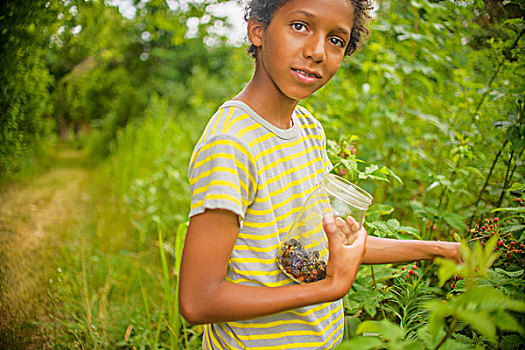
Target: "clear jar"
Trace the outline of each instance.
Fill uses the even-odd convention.
[[[360,229],[364,221],[365,214],[372,201],[372,196],[362,189],[346,180],[334,174],[327,174],[320,185],[307,199],[285,239],[280,246],[277,260],[282,271],[293,280],[299,283],[308,283],[323,279],[326,275],[326,266],[328,259],[328,247],[326,234],[323,228],[322,219],[327,213],[346,219],[349,215],[358,223]]]

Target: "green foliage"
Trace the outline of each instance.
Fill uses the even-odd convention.
[[[436,265],[422,264],[414,275],[396,266],[363,266],[349,294],[344,298],[346,337],[340,348],[375,349],[449,349],[492,348],[513,349],[523,344],[523,304],[524,270],[522,254],[525,232],[524,200],[525,104],[523,72],[524,36],[523,4],[518,1],[484,1],[464,2],[415,0],[377,2],[378,10],[372,25],[371,35],[361,52],[350,58],[326,87],[302,103],[322,121],[328,139],[327,148],[335,172],[374,194],[374,204],[367,212],[366,228],[371,235],[400,239],[462,240],[464,265],[437,259]],[[46,325],[58,347],[109,348],[199,348],[202,328],[188,326],[177,311],[178,271],[189,203],[186,169],[191,151],[207,120],[221,103],[238,92],[249,79],[252,65],[243,48],[230,48],[210,29],[224,22],[208,11],[213,2],[196,2],[171,10],[165,0],[137,1],[135,18],[124,18],[116,8],[103,1],[59,1],[7,2],[1,5],[0,21],[3,39],[0,43],[2,70],[0,74],[0,179],[21,169],[34,160],[54,133],[68,140],[72,133],[93,156],[103,159],[100,202],[92,225],[77,234],[82,238],[77,248],[63,247],[63,261],[68,261],[49,290],[55,299],[52,320]],[[188,35],[186,23],[198,19],[197,34]],[[489,230],[481,226],[495,225],[493,214],[499,214],[499,228]]]
[[[48,90],[53,82],[53,77],[49,74],[45,62],[45,37],[46,31],[41,31],[40,27],[46,28],[49,24],[51,10],[46,9],[44,5],[47,1],[34,1],[29,4],[13,1],[5,1],[0,6],[0,28],[2,39],[0,43],[0,107],[0,184],[11,178],[13,174],[34,167],[38,157],[43,156],[42,147],[49,143],[48,139],[53,130],[53,125],[46,119],[52,111],[51,99]]]

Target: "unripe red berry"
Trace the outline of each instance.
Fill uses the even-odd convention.
[[[409,270],[408,274],[409,273],[410,274],[414,274],[414,271],[413,270]]]
[[[516,198],[516,202],[520,203],[521,202],[521,198]]]
[[[418,276],[418,273],[416,272],[414,272],[414,276]]]
[[[432,231],[436,231],[437,230],[437,226],[435,224],[432,228]]]
[[[402,266],[401,269],[402,270],[404,271],[406,269],[405,266]]]
[[[502,246],[503,245],[503,241],[502,240],[498,240],[497,244],[498,246]]]
[[[415,265],[413,266],[412,267],[413,270],[417,270],[419,268]]]
[[[492,220],[497,223],[499,220],[499,219],[500,218],[496,217]]]

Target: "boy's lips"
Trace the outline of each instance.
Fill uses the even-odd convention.
[[[314,78],[319,79],[323,76],[317,72],[305,69],[299,68],[292,68],[293,71],[298,73],[308,78]]]

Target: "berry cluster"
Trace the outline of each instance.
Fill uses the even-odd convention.
[[[479,240],[484,247],[486,241],[496,234],[501,234],[495,249],[497,251],[502,251],[507,254],[501,255],[509,262],[515,258],[520,260],[525,256],[524,244],[517,241],[514,238],[510,233],[502,234],[499,225],[499,218],[497,217],[491,219],[487,219],[470,230],[472,239],[470,241]],[[518,201],[521,198],[517,198]]]
[[[403,275],[408,279],[410,279],[412,277],[417,277],[418,275],[418,271],[417,273],[418,268],[415,264],[411,266],[404,266],[401,267],[402,275]],[[393,271],[393,274],[397,273],[395,272],[397,271]],[[406,268],[408,267],[408,269]],[[405,272],[406,270],[406,274]]]
[[[326,262],[319,258],[319,251],[313,251],[307,252],[305,248],[296,239],[292,239],[284,243],[281,258],[279,259],[280,265],[284,273],[296,281],[302,283],[309,283],[324,279],[326,276]]]

